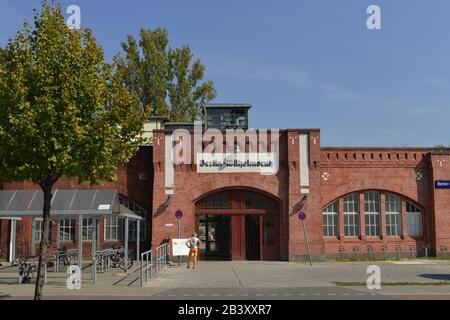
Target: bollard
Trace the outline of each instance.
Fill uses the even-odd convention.
[[[415,245],[411,245],[410,244],[409,249],[411,253],[411,259],[415,259],[417,255],[416,252],[416,247]]]
[[[430,247],[430,245],[424,245],[423,247],[425,251],[425,257],[428,261],[429,258],[428,257],[428,251]]]
[[[342,262],[344,253],[345,249],[344,246],[339,246],[339,249],[338,249],[340,253],[340,259]]]
[[[373,247],[372,245],[368,245],[367,248],[367,249],[369,253],[369,259],[372,260],[373,260]]]
[[[401,246],[400,245],[396,245],[395,249],[397,253],[397,260],[401,260],[400,259]]]
[[[387,253],[388,247],[387,245],[383,245],[382,248],[383,253],[384,257],[384,260],[387,260]]]

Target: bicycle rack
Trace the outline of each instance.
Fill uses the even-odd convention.
[[[341,245],[338,250],[340,253],[340,260],[343,260],[344,258],[345,247]]]
[[[65,251],[60,251],[50,253],[55,256],[55,261],[54,272],[66,272],[63,268],[67,267],[66,264],[73,265],[78,264],[78,249],[69,249]]]
[[[359,247],[356,245],[354,245],[352,249],[354,252],[354,259],[357,260],[357,252],[359,251]]]
[[[411,253],[411,259],[415,259],[417,256],[417,252],[416,247],[415,245],[411,245],[410,244],[409,249]]]
[[[396,245],[395,249],[397,253],[397,260],[400,260],[400,253],[402,250],[402,249],[401,245]]]
[[[428,256],[429,252],[428,252],[431,247],[430,245],[423,245],[423,247],[425,251],[425,257],[428,261],[429,257]]]
[[[368,245],[367,248],[367,250],[369,254],[369,259],[372,260],[373,260],[373,247],[372,245]]]
[[[382,245],[381,250],[382,248],[384,259],[385,260],[387,260],[387,256],[388,246],[386,245]]]

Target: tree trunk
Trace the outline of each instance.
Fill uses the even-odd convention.
[[[41,300],[43,291],[44,281],[44,277],[45,267],[47,263],[48,239],[50,220],[50,211],[52,195],[52,191],[53,183],[48,183],[41,186],[42,190],[44,194],[43,217],[43,226],[42,235],[39,248],[39,262],[36,281],[35,289],[34,300]]]

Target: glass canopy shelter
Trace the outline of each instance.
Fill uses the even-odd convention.
[[[55,220],[67,218],[78,218],[80,227],[84,218],[89,218],[93,220],[92,237],[92,258],[94,262],[96,247],[96,237],[98,219],[113,217],[125,220],[124,244],[125,266],[127,266],[128,253],[129,221],[138,221],[143,219],[120,203],[117,190],[53,190],[51,204],[50,219]],[[32,217],[33,219],[42,217],[43,203],[43,192],[40,190],[0,190],[0,219],[5,220],[11,220],[10,254],[9,258],[11,262],[15,260],[16,221],[20,220],[24,217]],[[79,266],[82,266],[82,228],[78,228],[78,252]],[[136,239],[136,256],[139,257],[140,253],[140,233],[139,229],[140,223],[136,223],[137,228]],[[34,236],[31,236],[31,246],[33,256],[34,254]],[[59,232],[57,232],[57,245],[59,245]],[[35,225],[33,222],[33,235]]]

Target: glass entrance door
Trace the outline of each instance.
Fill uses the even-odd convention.
[[[199,216],[199,237],[202,242],[200,246],[200,256],[206,260],[230,260],[230,215],[206,215],[204,216]]]

